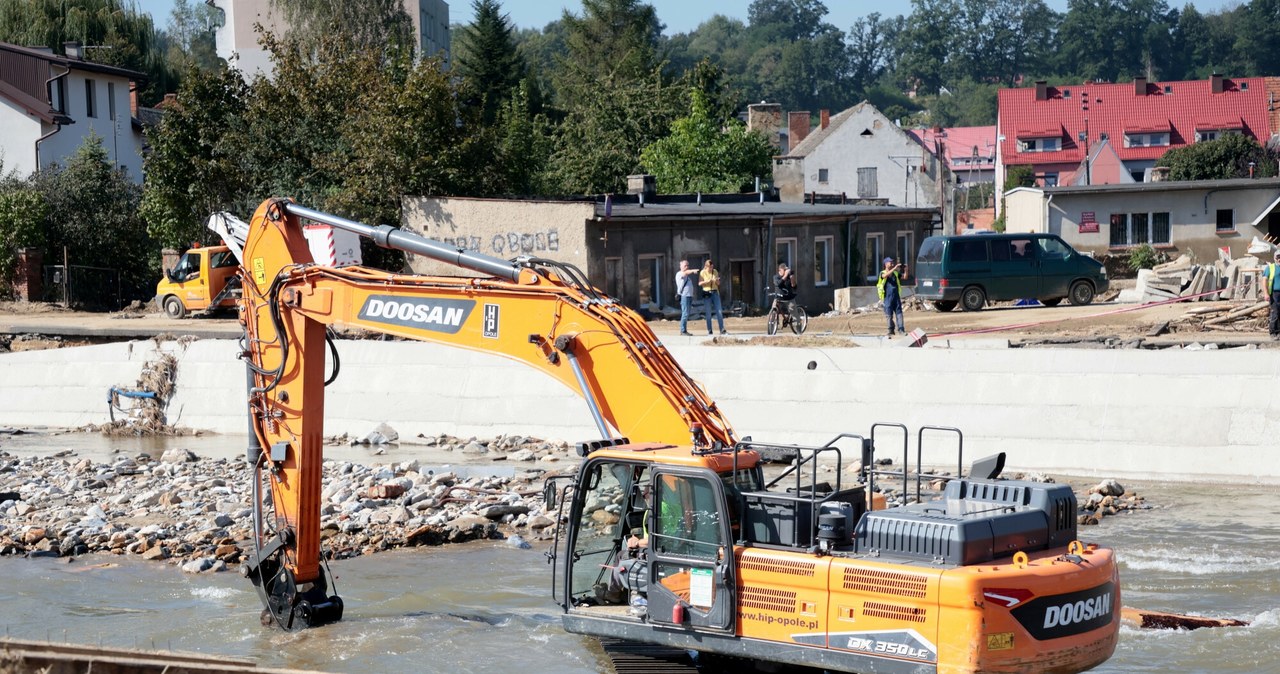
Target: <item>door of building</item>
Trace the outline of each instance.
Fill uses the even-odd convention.
[[[742,301],[748,305],[758,305],[760,300],[756,297],[756,281],[755,260],[730,260],[730,284],[728,298],[728,303],[735,301]],[[726,297],[722,283],[722,300]],[[725,311],[730,307],[724,306]]]

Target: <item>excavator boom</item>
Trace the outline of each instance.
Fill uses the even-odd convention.
[[[356,328],[502,355],[540,369],[582,395],[603,438],[632,435],[652,442],[709,448],[730,446],[736,441],[731,427],[710,398],[677,363],[639,315],[593,288],[581,272],[569,265],[542,259],[503,260],[463,250],[388,226],[373,227],[310,209],[281,198],[262,203],[246,230],[219,224],[242,247],[244,357],[249,368],[250,462],[269,471],[274,519],[265,522],[275,533],[258,532],[260,547],[277,541],[278,561],[269,570],[291,576],[285,586],[323,582],[319,559],[320,502],[326,346],[329,327]],[[487,276],[449,277],[396,274],[364,267],[333,268],[314,264],[302,229],[304,219],[360,234],[383,246],[434,258]],[[291,623],[296,598],[281,595],[279,584],[263,598],[281,624]],[[262,554],[254,556],[252,576],[264,577]],[[605,395],[605,391],[627,391],[625,396]]]

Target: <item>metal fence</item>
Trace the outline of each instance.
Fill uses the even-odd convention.
[[[80,309],[119,310],[123,305],[120,273],[117,269],[74,265],[46,265],[43,269],[44,291],[44,301]]]

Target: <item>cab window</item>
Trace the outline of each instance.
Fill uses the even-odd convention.
[[[1040,258],[1048,260],[1063,260],[1067,259],[1072,251],[1064,242],[1056,238],[1046,237],[1037,239],[1040,250]]]

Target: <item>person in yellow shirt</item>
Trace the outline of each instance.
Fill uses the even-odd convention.
[[[712,319],[713,313],[717,319],[721,336],[727,334],[724,323],[722,304],[720,294],[720,274],[711,260],[707,259],[699,275],[699,282],[704,298],[704,314],[706,318],[707,330],[708,335],[712,334]]]

